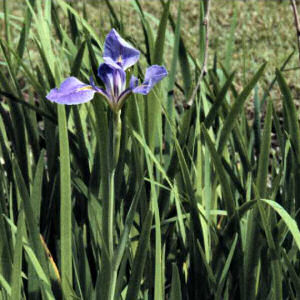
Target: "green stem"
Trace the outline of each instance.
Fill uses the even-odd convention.
[[[112,258],[114,249],[113,244],[113,232],[114,212],[114,204],[115,200],[114,185],[114,179],[115,169],[114,169],[110,172],[109,185],[109,191],[108,208],[108,212],[107,210],[108,216],[107,220],[108,224],[107,228],[108,232],[107,236],[108,238],[108,250],[110,261]]]
[[[108,300],[114,300],[115,295],[115,291],[117,278],[117,271],[116,269],[112,269],[111,272],[110,282],[109,289]]]
[[[120,117],[121,111],[120,111],[113,113],[113,170],[115,169],[118,161],[120,149],[121,130],[121,119]]]
[[[108,248],[110,264],[110,272],[108,290],[108,298],[106,299],[112,300],[114,299],[115,291],[117,276],[117,270],[113,267],[114,244],[113,240],[114,226],[115,191],[114,186],[115,172],[118,161],[120,149],[121,129],[121,119],[120,117],[121,111],[113,112],[113,126],[112,130],[113,138],[112,152],[113,160],[110,173],[109,184],[109,199],[107,217],[108,227],[107,225]]]

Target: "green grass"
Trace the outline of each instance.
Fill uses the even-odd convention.
[[[203,52],[200,27],[199,1],[170,1],[162,7],[160,1],[103,1],[99,4],[82,1],[71,6],[69,1],[26,0],[16,11],[14,3],[4,0],[0,49],[0,299],[246,299],[300,299],[299,255],[300,245],[299,219],[300,197],[300,135],[297,106],[298,70],[286,71],[298,65],[297,55],[290,55],[295,47],[295,34],[288,3],[250,1],[246,2],[213,1],[208,71],[190,108],[184,105],[194,90]],[[136,95],[128,97],[119,117],[98,94],[92,102],[76,106],[62,106],[46,101],[46,94],[71,74],[86,82],[90,75],[95,75],[102,56],[105,36],[112,26],[143,52],[139,64],[128,71],[142,78],[146,66],[153,63],[166,65],[170,74],[147,96]],[[252,117],[244,107],[247,102],[251,104]]]

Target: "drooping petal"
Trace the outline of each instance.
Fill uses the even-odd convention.
[[[64,104],[71,105],[84,103],[89,101],[93,99],[95,91],[91,85],[85,84],[76,78],[74,77],[69,77],[62,82],[59,88],[55,88],[50,91],[46,97],[49,100],[60,104]]]
[[[115,63],[122,67],[123,70],[125,70],[136,63],[140,56],[140,52],[132,46],[122,38],[120,36],[115,29],[112,29],[107,36],[105,41],[104,48],[104,53],[103,57],[104,61],[111,64],[111,59]]]
[[[169,74],[168,73],[164,66],[154,65],[153,65],[146,69],[146,72],[144,82],[151,80],[152,80],[153,84],[155,84],[160,81],[165,77]]]
[[[133,90],[134,88],[138,86],[138,78],[133,75],[132,76],[129,83],[129,88]]]
[[[147,68],[144,81],[142,84],[134,88],[133,89],[133,93],[137,93],[145,95],[149,93],[153,86],[165,77],[166,77],[168,73],[164,66],[153,65],[148,68]]]
[[[126,73],[120,67],[116,67],[112,65],[106,63],[102,63],[99,67],[98,71],[98,75],[103,82],[106,88],[106,92],[109,96],[111,100],[111,101],[116,102],[120,94],[125,90],[126,78]]]

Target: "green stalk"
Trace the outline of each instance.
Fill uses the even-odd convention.
[[[108,291],[108,300],[112,300],[114,299],[117,277],[117,273],[118,269],[114,267],[113,259],[114,251],[113,235],[114,231],[114,213],[115,193],[114,184],[115,176],[115,172],[118,161],[120,149],[121,131],[121,117],[120,119],[121,110],[117,110],[119,111],[113,113],[113,121],[112,134],[113,138],[112,153],[113,161],[111,166],[109,184],[109,199],[107,215],[107,221],[108,227],[107,225],[108,248],[110,268]],[[103,214],[106,215],[106,212]]]
[[[114,216],[114,206],[115,198],[114,181],[115,169],[114,166],[110,173],[109,186],[109,198],[107,216],[107,227],[108,233],[107,231],[108,243],[109,265],[109,280],[108,278],[109,283],[107,287],[108,288],[107,292],[108,296],[107,299],[109,300],[113,300],[114,298],[115,288],[116,284],[117,270],[113,270],[113,259],[114,249],[113,238]],[[115,147],[113,147],[113,155],[114,159],[113,163],[115,163],[116,154],[114,150],[115,150]],[[115,142],[115,131],[113,127],[114,139]],[[106,213],[103,214],[106,215]]]
[[[114,212],[115,193],[114,184],[114,180],[115,172],[119,156],[120,148],[121,128],[121,124],[120,111],[113,113],[113,121],[112,134],[113,138],[112,153],[113,161],[111,166],[109,182],[109,192],[108,215],[107,219],[108,223],[108,235],[107,233],[108,241],[108,250],[110,259],[112,259],[113,254],[114,250],[113,243],[113,234]]]
[[[121,116],[121,112],[120,110],[117,112],[113,113],[113,170],[115,169],[118,161],[120,149],[121,131],[121,121],[120,114]]]

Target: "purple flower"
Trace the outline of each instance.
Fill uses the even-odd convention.
[[[90,84],[86,84],[74,77],[69,77],[62,82],[59,88],[52,89],[46,97],[49,100],[57,103],[70,105],[84,103],[93,99],[95,93],[99,93],[105,98],[112,109],[116,110],[120,109],[125,99],[132,93],[142,94],[144,95],[148,94],[155,84],[164,78],[168,74],[164,66],[153,65],[147,68],[144,82],[138,86],[138,79],[134,76],[131,77],[129,87],[126,89],[126,70],[137,62],[140,56],[140,52],[122,39],[116,31],[112,29],[106,38],[104,46],[104,53],[103,57],[104,63],[100,64],[98,71],[98,76],[104,84],[105,90],[96,86],[91,76],[90,80]]]

